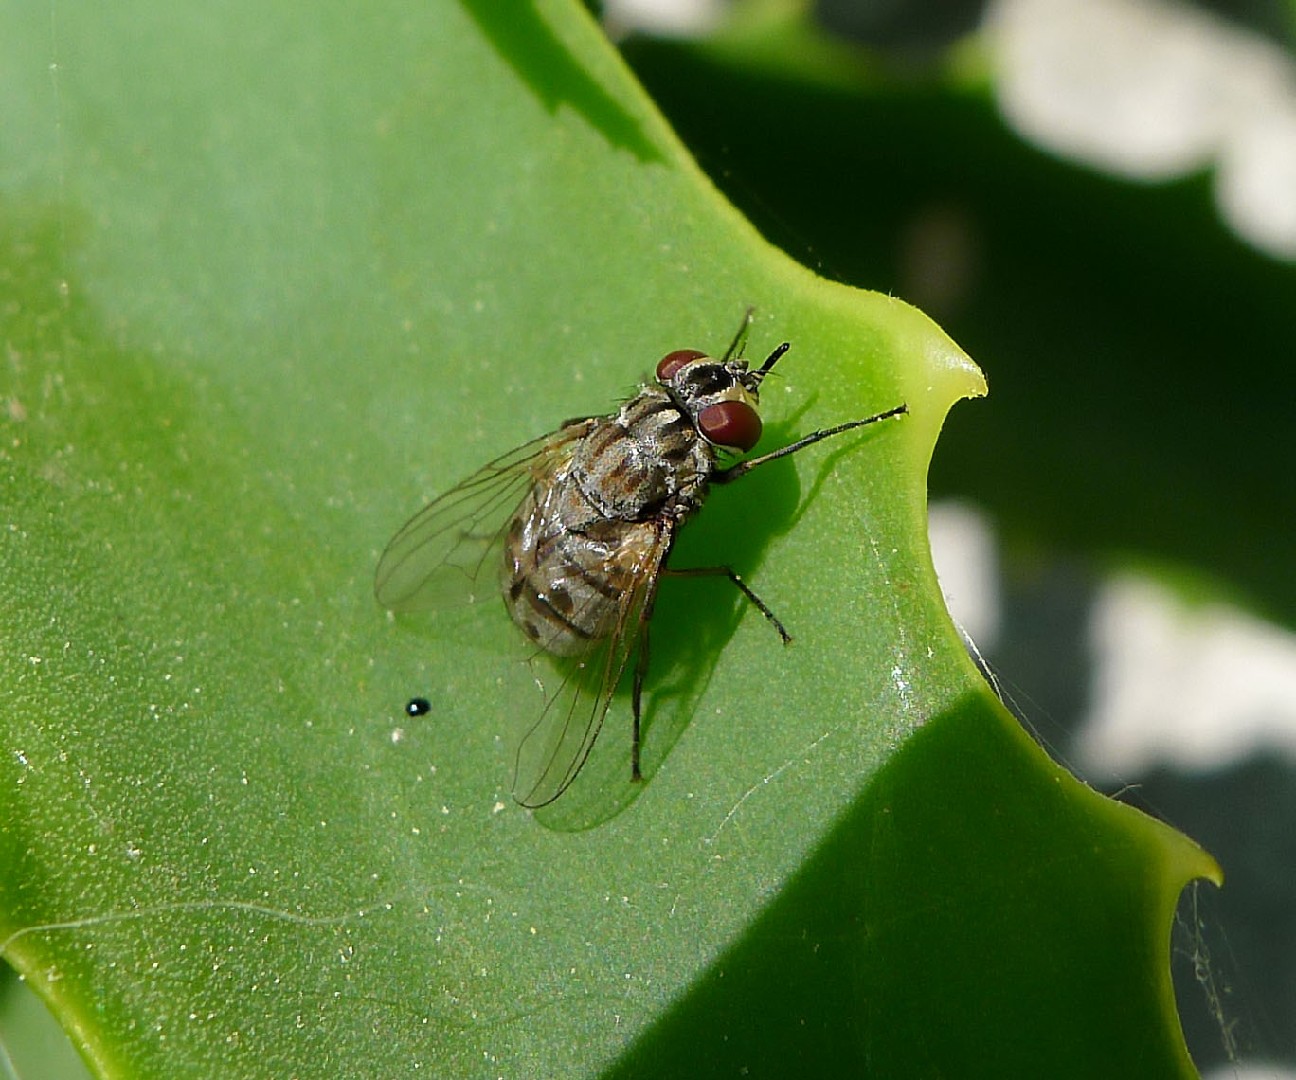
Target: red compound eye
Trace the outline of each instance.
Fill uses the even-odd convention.
[[[762,432],[762,422],[757,412],[751,405],[741,401],[725,401],[705,407],[698,417],[698,427],[703,436],[719,446],[747,451],[753,448],[759,440]]]
[[[657,366],[656,373],[658,380],[662,382],[667,382],[685,365],[694,360],[704,358],[707,354],[698,350],[685,349],[673,351],[664,356]]]

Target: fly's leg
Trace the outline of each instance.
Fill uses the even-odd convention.
[[[755,308],[750,305],[746,310],[739,328],[733,339],[721,358],[722,362],[727,362],[736,356],[741,358],[744,352]],[[790,343],[784,342],[774,350],[755,373],[759,377],[766,375],[777,361],[790,349]]]
[[[790,643],[792,639],[782,623],[774,613],[730,566],[720,566],[674,569],[668,568],[662,570],[664,574],[683,577],[725,576],[733,583],[776,629],[785,645]]]
[[[632,688],[632,745],[631,750],[632,782],[642,782],[641,759],[641,707],[643,686],[648,672],[650,648],[650,626],[661,576],[660,572],[652,577],[637,616],[638,625],[638,650]],[[669,555],[674,542],[674,528],[672,524],[665,540],[666,549],[661,558],[660,566]]]
[[[722,357],[722,361],[727,361],[737,356],[741,356],[747,339],[752,318],[755,308],[749,306],[746,310],[738,330]]]
[[[632,782],[642,782],[641,761],[641,706],[642,690],[648,667],[649,647],[649,621],[640,615],[643,624],[634,676],[632,696],[632,710],[633,716],[631,758]]]
[[[726,469],[713,473],[710,479],[712,483],[722,484],[730,482],[744,475],[761,464],[787,456],[823,440],[848,431],[908,413],[907,404],[902,404],[886,411],[860,420],[851,421],[811,433],[793,443],[779,449],[752,459],[742,461]]]

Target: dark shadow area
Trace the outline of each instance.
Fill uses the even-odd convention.
[[[1205,889],[1195,910],[1181,903],[1175,962],[1177,992],[1185,1031],[1204,1068],[1229,1064],[1225,1024],[1242,1060],[1292,1060],[1296,1055],[1296,1034],[1291,1023],[1296,1004],[1296,882],[1296,770],[1290,761],[1271,753],[1252,756],[1232,767],[1200,775],[1159,768],[1121,798],[1175,824],[1221,857],[1227,887],[1220,891]]]
[[[1052,755],[1073,773],[1078,771],[1070,757],[1074,738],[1089,713],[1094,673],[1090,634],[1094,593],[1101,583],[1092,567],[1081,561],[1022,556],[1005,558],[1000,584],[1001,622],[991,657],[995,689],[1008,708]]]
[[[917,2],[862,3],[857,0],[818,0],[813,6],[813,16],[829,33],[889,51],[892,58],[913,63],[937,59],[963,36],[974,31],[981,22],[986,4],[985,0],[925,0]]]
[[[1286,540],[1296,513],[1296,448],[1287,435],[1296,377],[1289,344],[1296,339],[1296,271],[1246,247],[1219,224],[1208,175],[1162,185],[1134,185],[1061,162],[1025,144],[1002,123],[990,98],[922,83],[862,94],[744,72],[680,45],[636,40],[625,49],[636,71],[714,180],[771,240],[828,276],[919,302],[985,368],[992,389],[988,402],[954,410],[932,464],[932,496],[966,494],[991,511],[1006,534],[1093,551],[1128,550],[1214,568],[1237,585],[1256,608],[1296,624],[1296,586]],[[935,214],[959,224],[968,252],[969,277],[939,302],[924,295],[913,265],[913,231]]]
[[[577,111],[613,145],[629,151],[642,161],[661,161],[660,151],[647,137],[634,117],[571,56],[566,47],[553,33],[531,0],[501,4],[496,0],[460,0],[462,7],[482,31],[500,56],[551,113],[564,103]]]
[[[1159,962],[1146,928],[1148,850],[1102,827],[1040,765],[1035,751],[999,721],[979,694],[916,732],[878,774],[824,842],[742,938],[716,960],[682,1000],[639,1040],[608,1074],[619,1079],[673,1077],[871,1076],[876,1077],[1134,1076],[1154,1080],[1161,1074],[1148,1063],[1183,1061],[1163,1017],[1156,983],[1145,975]]]

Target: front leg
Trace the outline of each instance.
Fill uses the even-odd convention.
[[[787,456],[820,441],[845,432],[904,414],[908,412],[907,404],[902,404],[889,410],[864,419],[848,422],[814,432],[789,445],[764,455],[737,463],[729,468],[713,473],[710,479],[713,483],[722,484],[730,482],[749,472],[756,467],[767,462]]]
[[[668,568],[663,571],[667,575],[683,577],[726,576],[770,622],[779,633],[785,645],[790,643],[792,639],[782,623],[772,611],[732,568],[726,565],[678,569]]]

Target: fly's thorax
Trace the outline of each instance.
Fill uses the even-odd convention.
[[[638,394],[624,403],[615,415],[604,419],[582,441],[573,458],[571,475],[594,510],[610,520],[642,521],[662,513],[678,516],[692,511],[700,501],[715,460],[714,448],[700,436],[689,416],[682,412],[673,397],[661,387],[643,387]]]

